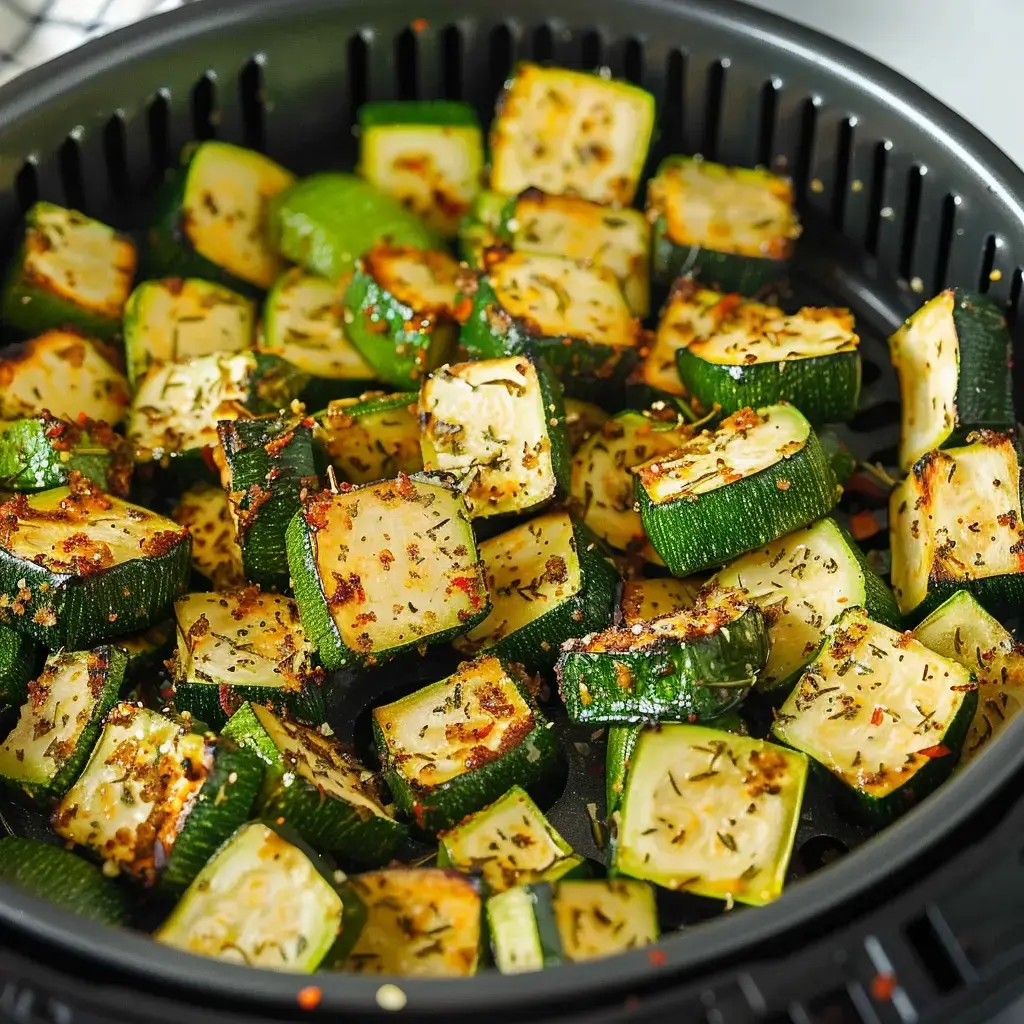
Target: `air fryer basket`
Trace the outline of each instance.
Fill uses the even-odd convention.
[[[792,175],[807,230],[798,247],[795,299],[850,305],[864,337],[865,381],[861,412],[845,434],[860,457],[893,462],[899,398],[883,342],[896,323],[947,283],[977,288],[1003,303],[1012,326],[1019,312],[1024,260],[1024,175],[971,127],[899,76],[835,42],[729,0],[592,0],[586,6],[553,0],[516,0],[509,18],[481,0],[375,0],[372,6],[343,0],[207,0],[198,6],[133,27],[24,76],[0,92],[0,239],[13,239],[20,214],[37,198],[53,199],[130,230],[144,223],[147,198],[188,139],[216,137],[260,148],[299,173],[352,165],[355,112],[366,99],[450,97],[473,101],[485,123],[513,61],[527,57],[587,69],[604,67],[653,91],[660,108],[651,165],[670,152],[697,152],[728,163],[770,165]],[[730,1022],[950,1020],[954,1010],[983,1008],[979,994],[1013,971],[1012,941],[1023,919],[1018,842],[1024,808],[1014,808],[1014,784],[1024,757],[1024,719],[982,758],[872,842],[812,799],[801,824],[796,863],[810,872],[835,852],[860,847],[796,885],[777,904],[700,923],[678,910],[683,928],[652,950],[532,976],[400,983],[412,1015],[512,1020],[579,1015]],[[208,1008],[187,1010],[190,1020],[319,1017],[297,1009],[296,993],[311,980],[196,960],[127,933],[100,928],[0,886],[0,1020],[181,1020],[180,999]],[[586,738],[563,727],[569,762],[565,792],[552,794],[552,819],[577,847],[597,857],[585,808],[602,797]],[[319,1012],[380,1013],[378,979],[325,973],[312,979],[322,992]]]

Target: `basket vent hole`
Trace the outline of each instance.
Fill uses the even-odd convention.
[[[171,163],[170,130],[170,107],[171,97],[168,90],[162,89],[152,98],[147,111],[147,131],[151,163],[158,174],[163,172]]]
[[[759,130],[757,154],[757,164],[768,167],[771,163],[774,143],[776,115],[780,82],[776,79],[771,79],[762,85],[759,124]]]
[[[701,152],[708,160],[715,160],[717,155],[722,106],[725,85],[726,65],[723,61],[716,61],[708,68],[707,85]]]
[[[109,118],[103,130],[103,146],[109,187],[114,196],[121,198],[127,198],[132,194],[127,155],[127,132],[124,117],[120,111]]]
[[[995,234],[990,234],[986,238],[979,275],[977,290],[983,294],[989,292],[992,281],[992,274],[995,263],[997,248],[997,240]]]
[[[261,55],[247,61],[239,77],[239,84],[244,145],[261,152],[265,151],[266,138],[265,131],[266,101],[263,62]]]
[[[1006,308],[1006,317],[1008,326],[1012,329],[1016,326],[1019,320],[1021,295],[1024,288],[1024,269],[1016,267],[1012,276],[1010,293]]]
[[[191,98],[192,125],[194,138],[202,141],[214,138],[219,120],[217,105],[217,87],[214,72],[206,71],[193,88]]]
[[[956,222],[957,209],[960,203],[960,198],[952,194],[947,194],[943,201],[940,222],[939,237],[936,255],[932,293],[936,293],[944,288],[946,283]]]
[[[24,213],[39,200],[39,191],[38,168],[34,158],[30,158],[24,162],[15,179],[15,190],[20,210]]]
[[[795,196],[798,202],[802,200],[806,193],[810,174],[810,169],[816,134],[819,101],[809,97],[802,104],[800,112],[800,123],[798,143],[793,166],[792,178]]]
[[[897,425],[900,421],[900,401],[893,399],[887,399],[871,407],[859,410],[849,422],[849,428],[856,432],[865,433]]]
[[[62,143],[58,152],[58,163],[65,204],[69,208],[82,211],[86,205],[80,142],[76,134],[71,134]]]
[[[418,84],[418,41],[415,33],[410,27],[400,32],[396,42],[396,57],[398,77],[398,98],[402,100],[417,100],[419,91]]]
[[[623,60],[623,76],[627,81],[642,87],[644,76],[643,47],[641,41],[635,38],[630,38],[625,41]]]
[[[844,118],[840,123],[834,170],[834,191],[832,199],[832,219],[835,229],[841,230],[844,222],[851,158],[853,145],[854,123],[850,118]]]
[[[844,842],[829,835],[817,835],[806,841],[799,849],[799,860],[805,874],[810,874],[825,867],[839,859],[848,852],[849,848]]]
[[[533,32],[532,49],[534,60],[540,63],[550,62],[554,59],[555,41],[554,32],[550,24],[543,23]]]
[[[913,276],[917,232],[923,187],[924,171],[920,166],[915,165],[910,168],[907,175],[906,198],[898,270],[904,280],[910,281]]]
[[[601,67],[605,63],[604,40],[600,32],[594,31],[588,31],[583,35],[581,43],[581,65],[584,69],[592,71]]]
[[[949,993],[964,984],[965,980],[952,955],[926,914],[921,914],[910,921],[904,928],[905,934],[918,962],[924,969],[940,993]]]
[[[856,1007],[849,992],[844,988],[837,988],[816,996],[806,1004],[806,1019],[812,1024],[864,1024],[865,1018]]]
[[[673,49],[668,56],[666,68],[666,82],[664,100],[660,120],[663,144],[669,154],[682,150],[685,89],[686,57],[679,49]]]
[[[881,215],[889,150],[891,149],[891,142],[881,141],[876,144],[874,152],[865,238],[865,248],[870,255],[877,255],[881,221]]]
[[[351,37],[348,46],[349,89],[351,100],[352,121],[355,122],[357,112],[368,97],[369,43],[364,34],[357,34]]]
[[[503,24],[495,28],[490,35],[489,44],[489,62],[491,78],[490,94],[499,94],[509,76],[514,58],[514,39],[512,29],[507,25]]]
[[[862,383],[865,388],[869,387],[878,382],[881,378],[883,374],[882,368],[871,358],[866,355],[862,357]]]
[[[463,98],[463,42],[462,33],[458,26],[450,25],[443,30],[440,37],[442,54],[442,91],[445,99],[458,100]]]

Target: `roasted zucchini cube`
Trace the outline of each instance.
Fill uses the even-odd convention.
[[[548,773],[557,758],[557,746],[551,727],[534,704],[520,676],[495,657],[486,656],[462,664],[454,675],[421,689],[400,700],[374,709],[374,732],[386,779],[400,811],[412,817],[421,832],[445,830],[504,794],[512,783],[528,786]]]
[[[670,282],[683,274],[696,274],[707,287],[753,296],[781,279],[788,272],[788,263],[801,230],[794,206],[794,193],[790,180],[765,170],[723,166],[697,157],[671,156],[664,160],[648,186],[647,215],[653,226],[653,272],[656,280]]]
[[[531,186],[553,194],[573,194],[597,203],[630,206],[646,159],[654,122],[654,99],[649,93],[626,82],[570,70],[524,63],[518,65],[500,100],[490,136],[491,162],[490,188],[500,193],[515,196]]]
[[[1024,599],[1024,518],[1021,507],[1019,454],[1012,436],[984,431],[970,436],[968,445],[944,451],[933,450],[917,461],[908,476],[892,491],[889,503],[893,589],[903,614],[919,619],[958,589],[970,590],[990,612],[1015,611]]]
[[[900,468],[908,471],[918,459],[932,449],[963,442],[971,431],[982,428],[1011,432],[1016,424],[1013,406],[1011,340],[1002,310],[991,298],[957,289],[947,289],[918,309],[889,340],[890,356],[899,376],[901,396]]]
[[[0,778],[10,786],[21,789],[34,797],[49,801],[64,794],[84,767],[100,732],[106,714],[118,700],[127,664],[127,655],[116,646],[106,646],[89,651],[59,652],[49,655],[42,671],[28,686],[28,700],[23,706],[17,723],[0,748]]]
[[[166,675],[167,662],[174,654],[176,633],[174,621],[169,620],[157,624],[137,633],[117,638],[113,643],[127,656],[124,693],[127,686],[129,692],[157,679],[162,682]]]
[[[229,509],[227,495],[223,487],[207,483],[199,483],[186,491],[172,513],[174,521],[187,528],[192,537],[192,570],[212,582],[215,590],[229,590],[243,586],[246,582],[241,549],[237,541],[236,526]]]
[[[590,436],[608,420],[609,414],[597,404],[568,397],[564,400],[567,442],[571,453],[575,453]]]
[[[261,821],[244,824],[207,863],[154,936],[157,942],[197,955],[262,969],[307,973],[314,971],[336,943],[348,909],[325,869],[314,857]]]
[[[260,811],[269,820],[286,823],[314,847],[366,865],[386,864],[408,829],[396,820],[382,800],[377,776],[360,763],[339,741],[315,728],[303,726],[261,704],[244,704],[237,710],[224,729],[224,735],[255,751],[266,764],[266,777],[260,799]]]
[[[457,477],[472,518],[524,513],[544,505],[568,489],[569,462],[564,430],[564,410],[559,389],[544,365],[522,355],[442,366],[423,383],[419,401],[422,452],[425,469],[444,471]]]
[[[474,627],[491,610],[484,577],[464,499],[445,477],[400,475],[397,479],[323,494],[305,505],[288,526],[286,541],[292,582],[301,618],[325,668],[334,669],[353,664],[377,664],[413,647],[443,642]]]
[[[553,666],[563,641],[611,625],[619,575],[596,543],[593,535],[563,511],[551,511],[480,543],[479,549],[484,565],[492,608],[489,616],[473,629],[454,640],[455,648],[466,657],[483,651],[523,665],[529,671],[540,671]]]
[[[360,144],[359,173],[384,193],[393,197],[422,218],[427,225],[443,237],[451,238],[456,235],[460,220],[469,209],[480,187],[484,161],[482,133],[474,108],[468,104],[454,101],[419,100],[415,101],[380,101],[362,104],[358,113]]]
[[[172,602],[184,588],[189,569],[191,541],[188,531],[160,515],[104,494],[91,481],[75,480],[71,488],[58,488],[31,495],[20,495],[0,506],[0,621],[43,642],[49,649],[85,649],[110,638],[133,633],[169,618]]]
[[[281,595],[261,593],[258,587],[248,587],[240,590],[189,594],[175,602],[177,650],[172,669],[176,706],[212,727],[218,729],[241,704],[248,700],[290,711],[301,720],[318,724],[325,720],[322,691],[324,672],[314,666],[315,650],[305,634],[294,600]]]
[[[141,282],[129,296],[124,313],[124,342],[128,375],[133,384],[141,378],[152,362],[179,362],[210,354],[245,351],[253,346],[255,327],[255,306],[251,300],[225,287],[199,279],[166,278]]]
[[[4,287],[2,317],[8,325],[29,334],[61,328],[76,328],[97,338],[112,338],[120,333],[122,313],[135,274],[136,252],[134,243],[111,228],[78,212],[46,202],[37,202],[27,211],[24,240]]]
[[[127,378],[108,357],[106,348],[72,331],[52,330],[31,340],[6,346],[0,352],[0,419],[9,420],[34,417],[46,413],[64,421],[77,422],[81,416],[115,425],[123,420],[131,401]]]
[[[230,741],[189,731],[167,716],[124,702],[111,710],[86,768],[55,809],[52,821],[55,831],[66,840],[89,848],[106,863],[111,874],[122,872],[149,886],[159,884],[165,892],[183,892],[222,843],[248,818],[262,780],[262,762],[252,751],[240,749]]]
[[[954,768],[978,703],[977,684],[969,669],[930,650],[909,635],[871,621],[863,608],[848,609],[827,629],[821,649],[775,716],[772,733],[780,740],[805,753],[828,769],[840,781],[839,798],[870,823],[884,824],[911,807],[947,778]]]
[[[809,760],[801,753],[760,740],[697,725],[667,725],[642,731],[631,753],[618,820],[613,861],[615,870],[672,889],[682,889],[699,895],[761,905],[780,896],[797,829]]]

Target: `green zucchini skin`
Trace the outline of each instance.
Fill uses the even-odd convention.
[[[0,838],[0,880],[33,896],[40,898],[97,923],[114,926],[127,923],[130,911],[129,893],[113,880],[105,877],[99,867],[60,846],[22,837],[8,836]]]
[[[955,287],[954,291],[953,320],[959,342],[959,379],[956,396],[957,430],[948,443],[960,443],[974,430],[981,428],[1005,431],[1013,431],[1017,423],[1013,405],[1012,358],[1012,343],[1003,311],[993,299],[985,295]]]
[[[326,722],[327,714],[323,688],[315,683],[307,683],[298,691],[283,691],[264,686],[230,686],[211,683],[176,683],[174,687],[174,704],[177,709],[189,712],[194,718],[213,728],[222,728],[233,716],[235,709],[247,703],[260,703],[278,712],[291,714],[299,721],[316,725]]]
[[[229,502],[235,514],[246,578],[266,590],[285,591],[290,583],[285,538],[286,526],[301,507],[303,495],[316,492],[319,487],[312,446],[313,419],[273,418],[223,421],[218,424],[218,434],[227,464]]]
[[[0,625],[0,707],[21,705],[27,698],[27,685],[43,662],[43,650],[35,640],[4,625]]]
[[[609,820],[618,809],[621,802],[630,761],[640,735],[645,727],[644,722],[626,725],[616,724],[610,726],[607,733],[606,758],[605,819]]]
[[[913,628],[958,591],[963,590],[969,592],[987,612],[995,616],[1015,615],[1024,604],[1024,573],[1014,573],[976,579],[962,579],[943,581],[929,580],[927,596],[916,606],[903,614],[902,621],[907,628]]]
[[[845,352],[815,357],[754,364],[746,366],[709,363],[684,347],[675,353],[679,377],[688,393],[709,409],[717,403],[726,416],[748,406],[755,408],[784,401],[796,406],[814,424],[846,421],[857,412],[861,382],[861,361],[859,352]]]

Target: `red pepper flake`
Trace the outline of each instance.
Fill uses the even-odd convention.
[[[947,756],[951,754],[951,750],[943,744],[937,744],[917,751],[916,753],[930,758],[939,758]]]
[[[464,295],[459,301],[454,308],[453,313],[455,320],[461,324],[465,323],[470,317],[473,307],[473,300]]]
[[[464,592],[470,599],[471,603],[474,608],[479,608],[481,604],[481,598],[478,592],[478,582],[476,578],[463,576],[459,576],[452,579],[452,586]]]
[[[896,988],[896,980],[894,975],[890,973],[878,973],[873,978],[871,984],[871,992],[874,999],[881,1002],[891,1000]]]
[[[316,986],[308,986],[299,990],[297,994],[297,1001],[300,1008],[304,1010],[311,1011],[318,1007],[322,999],[322,990]]]
[[[413,30],[418,33],[425,31],[429,26],[428,20],[423,18],[417,18],[410,24]]]
[[[220,470],[214,459],[213,447],[208,445],[201,448],[201,454],[204,462],[207,467],[214,475],[219,476]]]
[[[878,726],[882,724],[883,718],[883,709],[879,706],[875,706],[871,716],[870,722],[872,726]]]
[[[657,967],[663,966],[666,963],[667,957],[664,951],[660,949],[652,949],[648,951],[647,956],[650,963]]]
[[[881,528],[873,511],[869,510],[864,510],[850,515],[850,523],[851,531],[855,539],[859,541],[869,538],[879,533]]]
[[[66,428],[64,424],[59,422],[57,422],[48,426],[44,432],[47,439],[59,438],[64,433]]]
[[[85,412],[79,412],[77,416],[77,422],[83,429],[87,425],[89,417]]]

